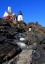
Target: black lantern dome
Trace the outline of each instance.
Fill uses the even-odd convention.
[[[22,13],[23,12],[19,11],[18,15],[22,15]]]

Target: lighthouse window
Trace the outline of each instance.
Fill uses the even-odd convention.
[[[21,18],[20,17],[20,19],[21,19]]]

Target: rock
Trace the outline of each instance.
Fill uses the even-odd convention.
[[[8,39],[4,36],[0,36],[0,42],[6,40]]]
[[[16,42],[17,45],[22,49],[28,48],[27,47],[27,45],[23,42]]]
[[[5,53],[7,53],[7,51],[12,50],[12,48],[15,49],[15,46],[16,48],[20,48],[20,49],[18,49],[20,51],[21,50],[21,53],[20,54],[17,54],[17,56],[15,56],[12,58],[14,60],[13,62],[16,64],[17,63],[17,64],[31,64],[32,63],[32,64],[42,64],[42,62],[45,62],[45,55],[43,54],[44,52],[43,50],[45,50],[45,27],[43,27],[37,23],[30,23],[30,24],[26,24],[25,22],[19,22],[17,21],[17,23],[15,23],[15,21],[13,22],[9,20],[4,20],[4,19],[0,18],[0,49],[1,51],[0,51],[0,54],[2,54],[2,55],[5,54],[4,56],[5,57],[6,55]],[[25,39],[24,41],[21,41],[19,39],[20,38],[20,33],[22,38],[23,37]],[[29,27],[32,27],[31,31],[29,32]],[[10,59],[11,61],[9,61],[9,63],[13,61]],[[0,59],[3,59],[0,57]],[[24,35],[22,36],[22,34]],[[1,48],[3,48],[3,50]],[[42,48],[44,49],[42,50]],[[13,55],[11,54],[13,56],[15,53]],[[25,35],[25,34],[27,34]],[[7,44],[9,44],[7,45]],[[39,44],[41,44],[39,45]],[[17,45],[19,45],[17,46]],[[7,50],[7,49],[9,49]],[[6,52],[5,51],[6,50]],[[14,58],[14,57],[16,57]],[[0,61],[1,62],[1,60]],[[44,60],[42,61],[42,60]],[[17,62],[15,63],[15,62]],[[9,45],[9,46],[8,45]],[[16,46],[15,45],[16,45]],[[41,45],[41,46],[40,46]],[[6,46],[6,47],[5,46]],[[4,48],[3,47],[4,47]],[[13,47],[14,47],[14,48]],[[8,55],[9,55],[9,54]],[[8,57],[8,56],[7,56]],[[44,57],[44,58],[43,57]],[[3,60],[2,60],[3,61]],[[1,63],[0,64],[1,64]]]
[[[23,50],[18,56],[17,54],[18,58],[17,56],[18,59],[16,64],[42,64],[43,62],[43,55],[44,55],[42,51],[42,47],[38,44],[37,45],[35,44],[33,45],[32,46],[30,45],[28,48]],[[37,46],[37,48],[35,49],[33,49],[33,46]],[[31,46],[31,48],[29,47]]]
[[[38,32],[34,32],[30,31],[32,32],[27,32],[26,40],[27,39],[28,40],[27,44],[30,45],[30,44],[34,44],[35,42],[40,44],[43,43],[44,39],[45,41],[45,34],[37,33]]]

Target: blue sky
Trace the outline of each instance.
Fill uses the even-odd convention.
[[[19,14],[17,13],[21,10],[23,14],[24,21],[27,23],[30,22],[34,22],[39,21],[37,22],[43,26],[45,26],[45,0],[0,0],[0,17],[3,17],[4,12],[7,11],[7,7],[10,6],[12,7],[12,12],[16,13],[17,16]]]

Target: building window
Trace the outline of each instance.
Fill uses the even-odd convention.
[[[21,18],[20,19],[21,21]]]

